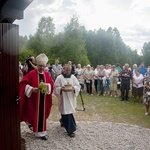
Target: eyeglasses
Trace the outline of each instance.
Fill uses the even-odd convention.
[[[47,66],[40,65],[36,65],[40,68],[45,68]]]

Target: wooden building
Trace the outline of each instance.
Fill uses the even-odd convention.
[[[23,13],[26,8],[32,1],[33,0],[0,0],[0,149],[3,150],[20,150],[21,148],[20,126],[19,118],[18,105],[18,100],[19,100],[18,96],[19,70],[19,64],[18,66],[19,60],[18,61],[19,56],[19,26],[12,23],[17,19],[23,19]]]

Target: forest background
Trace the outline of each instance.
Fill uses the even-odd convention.
[[[39,53],[44,53],[48,56],[50,64],[54,64],[55,59],[59,59],[61,65],[66,64],[70,59],[75,65],[80,64],[83,66],[89,64],[91,64],[94,68],[97,65],[101,65],[110,64],[115,65],[119,62],[122,67],[126,62],[131,66],[136,63],[136,64],[140,65],[141,62],[145,62],[145,66],[149,66],[150,64],[149,60],[150,56],[150,41],[145,41],[141,50],[141,54],[138,54],[137,50],[134,50],[124,43],[122,39],[118,29],[116,28],[109,27],[106,31],[102,29],[92,31],[92,30],[87,31],[85,27],[80,25],[78,18],[74,15],[66,25],[63,32],[56,33],[55,29],[55,25],[53,22],[53,18],[49,17],[42,17],[38,23],[38,27],[34,35],[24,36],[19,36],[19,60],[24,64],[27,57],[29,55],[36,57]]]

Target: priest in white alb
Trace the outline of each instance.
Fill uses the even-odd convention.
[[[63,126],[66,130],[67,132],[70,137],[74,137],[75,135],[74,131],[76,131],[76,123],[73,114],[74,113],[76,112],[76,99],[80,91],[80,86],[79,82],[76,77],[72,74],[71,73],[71,66],[67,64],[64,68],[64,72],[56,78],[54,85],[54,94],[57,96],[58,100],[58,107],[61,114],[61,120],[60,118],[61,126]]]

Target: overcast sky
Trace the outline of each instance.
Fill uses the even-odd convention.
[[[38,23],[42,16],[47,17],[49,16],[52,17],[57,31],[63,31],[64,26],[68,23],[74,14],[78,17],[80,25],[84,25],[87,30],[92,30],[101,28],[106,30],[110,27],[114,28],[115,27],[118,29],[125,44],[130,46],[133,49],[138,49],[138,53],[142,48],[143,44],[150,41],[150,0],[33,0],[33,2],[28,6],[24,12],[24,19],[13,22],[20,25],[20,35],[28,35],[32,34],[33,35],[36,31]]]

